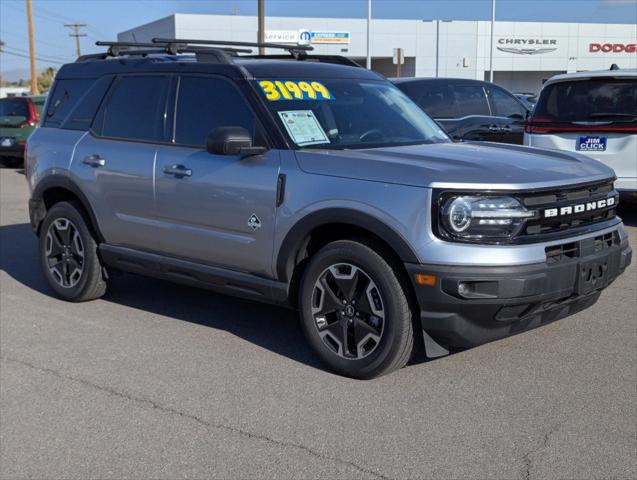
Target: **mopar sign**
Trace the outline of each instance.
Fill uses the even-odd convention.
[[[299,33],[299,44],[350,44],[350,32],[328,31],[322,31],[300,30]]]

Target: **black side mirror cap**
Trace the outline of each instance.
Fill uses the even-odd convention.
[[[212,130],[208,136],[207,140],[206,149],[208,153],[218,155],[237,155],[243,158],[254,155],[258,155],[267,152],[266,147],[252,146],[252,136],[245,128],[236,126],[231,126],[227,127],[218,127]]]

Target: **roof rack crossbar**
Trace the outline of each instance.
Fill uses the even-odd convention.
[[[194,45],[228,46],[245,47],[260,47],[265,48],[280,49],[288,51],[295,59],[298,59],[308,52],[313,50],[313,47],[308,45],[294,45],[266,42],[262,43],[256,42],[225,41],[194,39],[177,39],[154,37],[151,42],[161,44],[174,42],[174,43]]]

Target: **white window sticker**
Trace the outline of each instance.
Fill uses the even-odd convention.
[[[330,142],[320,124],[311,110],[294,110],[292,111],[280,111],[278,113],[287,131],[292,139],[298,146],[303,146],[330,143]]]

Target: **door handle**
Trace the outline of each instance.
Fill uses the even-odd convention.
[[[90,155],[86,157],[81,162],[92,167],[100,167],[105,165],[106,164],[106,160],[97,155],[93,154],[95,155]]]
[[[164,167],[163,172],[168,175],[172,175],[179,178],[184,177],[192,177],[192,170],[184,166],[179,164],[173,165]]]
[[[508,125],[503,125],[501,128],[502,131],[505,132],[510,132],[512,131],[512,127]]]
[[[489,131],[492,132],[498,132],[502,129],[496,125],[490,125],[488,128]]]

